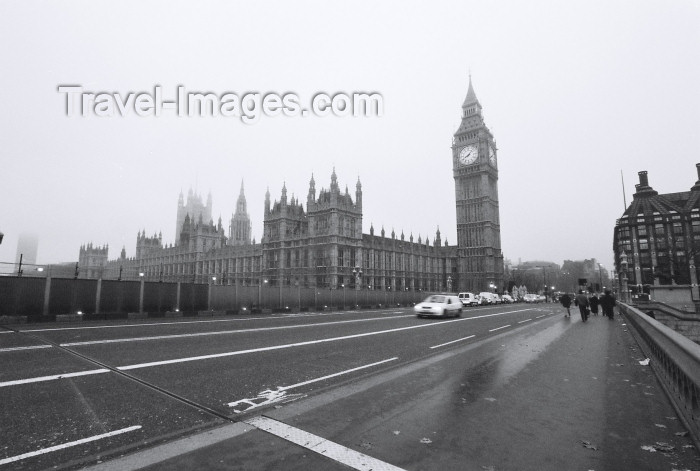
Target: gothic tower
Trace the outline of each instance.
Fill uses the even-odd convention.
[[[240,194],[237,200],[235,212],[230,222],[229,235],[229,245],[247,245],[251,243],[251,223],[249,214],[247,212],[247,204],[244,192],[243,180],[241,184]]]
[[[498,186],[497,148],[492,134],[485,124],[482,113],[482,107],[475,94],[470,77],[467,95],[462,105],[461,123],[453,138],[452,149],[453,173],[455,182],[458,258],[458,279],[455,285],[456,290],[473,292],[494,291],[489,287],[493,284],[495,291],[503,290],[503,256],[501,252]]]
[[[206,222],[212,220],[212,200],[211,193],[208,194],[206,205],[204,204],[201,196],[190,188],[188,192],[186,204],[182,191],[179,193],[176,225],[175,238],[175,245],[179,245],[181,233],[185,219],[185,216],[189,214],[192,223],[201,219]]]

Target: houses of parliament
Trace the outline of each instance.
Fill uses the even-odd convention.
[[[382,290],[473,291],[501,290],[503,285],[503,257],[500,244],[497,150],[493,136],[484,123],[481,106],[474,91],[470,77],[467,95],[462,105],[461,122],[453,137],[451,150],[457,226],[457,245],[444,244],[438,227],[432,241],[392,231],[389,235],[382,227],[377,233],[372,225],[368,234],[363,234],[363,208],[362,185],[358,177],[353,196],[346,187],[342,191],[334,169],[331,175],[329,188],[317,190],[315,177],[311,175],[306,201],[287,195],[286,185],[282,186],[279,199],[272,200],[269,190],[265,193],[263,234],[259,242],[251,238],[251,224],[242,182],[234,213],[225,229],[220,217],[216,224],[212,218],[212,198],[210,193],[205,202],[199,194],[190,190],[186,199],[181,192],[178,201],[175,244],[163,245],[162,234],[146,235],[145,231],[137,233],[135,257],[127,258],[124,248],[117,259],[108,260],[108,246],[82,245],[79,251],[80,278],[131,279],[142,277],[149,281],[258,285],[264,282],[271,285]]]

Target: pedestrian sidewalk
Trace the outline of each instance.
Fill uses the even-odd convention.
[[[439,354],[434,357],[278,408],[263,411],[264,415],[405,470],[583,470],[700,470],[700,456],[688,436],[681,436],[685,430],[634,339],[624,319],[592,316],[583,324],[576,308],[568,319],[560,305],[542,305],[552,316],[491,338]],[[208,440],[192,437],[173,445],[170,452],[156,449],[100,469],[137,469],[162,470],[214,469],[229,470],[321,470],[348,469],[345,465],[242,423],[221,428],[218,439]]]

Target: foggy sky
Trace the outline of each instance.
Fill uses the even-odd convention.
[[[174,242],[178,193],[191,189],[213,197],[213,215],[227,227],[243,180],[255,239],[261,240],[265,189],[278,201],[283,187],[305,202],[312,173],[318,190],[328,188],[334,167],[342,190],[347,185],[352,196],[359,176],[363,189],[363,229],[434,238],[437,227],[452,246],[457,241],[451,147],[471,73],[474,88],[499,149],[499,195],[503,254],[512,261],[596,258],[611,270],[613,226],[624,210],[621,171],[630,203],[639,170],[648,170],[650,185],[661,193],[688,191],[697,179],[695,163],[700,162],[700,4],[692,1],[466,2],[157,2],[21,2],[0,2],[1,130],[0,231],[6,235],[0,249],[0,262],[14,262],[18,233],[29,232],[39,235],[38,263],[77,261],[80,244],[109,244],[111,260],[124,248],[133,257],[137,231],[162,232],[165,244]],[[81,85],[86,91],[127,93],[149,91],[159,84],[172,95],[178,85],[201,92],[296,92],[303,100],[319,92],[377,92],[384,97],[383,117],[264,117],[250,126],[235,118],[213,117],[67,117],[58,85]]]

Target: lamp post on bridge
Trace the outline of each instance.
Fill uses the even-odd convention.
[[[629,295],[627,274],[628,268],[628,262],[626,253],[623,251],[620,256],[621,282],[621,291],[620,295],[623,302],[629,302],[628,295]]]
[[[543,270],[543,275],[545,303],[548,302],[548,290],[546,278],[546,268],[549,266],[537,266],[538,268],[542,268]]]

